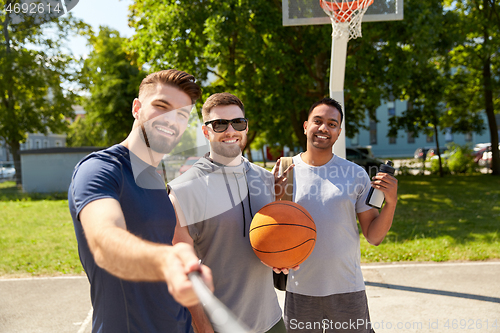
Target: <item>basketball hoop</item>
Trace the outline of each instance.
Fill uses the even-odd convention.
[[[361,23],[364,15],[367,9],[373,2],[373,0],[320,0],[321,7],[330,18],[333,29],[333,38],[341,37],[348,33],[348,39],[354,39],[362,36],[361,29]]]

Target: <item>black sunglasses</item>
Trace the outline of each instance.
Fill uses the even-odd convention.
[[[239,131],[244,131],[247,127],[248,120],[245,118],[235,118],[231,120],[221,119],[212,120],[204,123],[207,127],[210,124],[212,124],[213,131],[217,133],[221,133],[227,130],[229,126],[230,123],[234,130]]]

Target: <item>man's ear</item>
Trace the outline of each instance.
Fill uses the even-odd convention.
[[[208,141],[209,137],[208,132],[208,127],[206,125],[202,125],[202,130],[204,135],[207,139]]]
[[[304,130],[304,134],[306,134],[307,130],[308,121],[304,121],[303,126]]]
[[[138,98],[135,98],[133,102],[132,111],[133,116],[137,121],[139,118],[139,112],[141,107],[142,107],[141,103]]]

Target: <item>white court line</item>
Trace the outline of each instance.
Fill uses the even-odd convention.
[[[86,331],[88,326],[92,319],[93,309],[91,308],[86,318],[79,329],[77,333],[85,333]]]
[[[472,261],[470,262],[446,262],[424,263],[412,262],[414,263],[389,263],[367,264],[362,264],[361,267],[363,269],[374,269],[393,268],[416,267],[428,267],[451,266],[464,266],[487,265],[500,265],[500,261]],[[0,278],[0,282],[5,281],[18,281],[41,280],[46,280],[69,279],[87,279],[88,276],[82,275],[80,276],[67,276],[45,277],[14,278]]]
[[[400,264],[401,263],[395,264],[388,263],[384,264],[367,264],[361,265],[361,269],[375,269],[394,268],[417,267],[432,267],[455,266],[468,266],[491,265],[500,265],[500,261],[488,261],[486,262],[454,262],[450,263],[446,262],[426,263],[422,263]]]
[[[84,276],[65,276],[45,277],[39,277],[19,278],[0,278],[0,282],[5,281],[21,281],[40,280],[49,280],[68,279],[87,279],[87,276],[83,275]]]

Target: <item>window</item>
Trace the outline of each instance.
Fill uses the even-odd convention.
[[[389,144],[396,144],[396,139],[398,138],[394,137],[389,137]]]
[[[377,144],[377,123],[375,120],[371,119],[370,122],[370,144]]]
[[[49,144],[48,145],[48,140],[44,140],[43,143],[43,148],[48,148]]]
[[[387,103],[388,111],[388,115],[391,116],[395,116],[396,114],[395,106],[395,102],[389,102]]]
[[[62,146],[61,141],[57,140],[55,142],[55,146],[57,147],[61,147]]]
[[[453,134],[451,130],[451,128],[446,128],[445,133],[445,141],[448,142],[452,142],[453,140]]]
[[[434,138],[433,135],[427,135],[426,140],[427,143],[432,143],[434,142]]]
[[[465,136],[465,140],[466,142],[470,142],[474,139],[473,138],[472,132],[468,132],[470,133],[466,133]]]
[[[37,149],[40,149],[41,147],[41,142],[38,138],[36,141],[35,139],[35,147],[33,148]]]
[[[407,142],[410,143],[415,143],[414,133],[412,132],[407,132]]]

